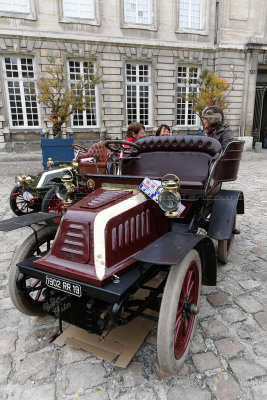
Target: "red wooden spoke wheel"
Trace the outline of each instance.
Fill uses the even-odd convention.
[[[22,291],[17,288],[16,282],[20,273],[17,264],[20,262],[37,254],[37,247],[34,233],[32,233],[21,245],[15,258],[10,268],[9,281],[9,290],[11,299],[16,308],[23,313],[29,315],[37,315],[41,316],[46,314],[42,308],[42,304],[44,300],[44,288],[39,280],[31,277],[24,276],[22,282],[21,280]],[[57,225],[52,226],[45,226],[37,231],[38,245],[41,252],[44,253],[49,251],[57,230]]]
[[[34,198],[34,201],[30,201],[26,200],[25,199],[22,192],[20,187],[16,185],[12,190],[10,194],[10,205],[11,209],[15,214],[19,216],[31,213],[40,211],[41,205],[41,199],[38,198]]]
[[[198,307],[201,284],[201,262],[198,254],[196,250],[191,250],[180,263],[171,267],[164,291],[159,316],[157,344],[158,348],[158,357],[160,366],[162,370],[168,373],[175,373],[183,364],[187,356],[193,335]]]
[[[179,359],[182,357],[188,346],[194,324],[195,318],[195,314],[191,311],[192,306],[198,304],[199,281],[199,277],[198,268],[196,262],[193,260],[186,273],[181,291],[180,297],[177,310],[174,332],[174,350],[175,358]]]
[[[231,238],[227,240],[218,240],[218,260],[223,264],[227,264],[228,261],[231,254],[232,249],[234,241],[235,234],[233,233],[232,232]],[[234,231],[236,227],[236,216],[235,216],[232,230]]]
[[[41,209],[42,212],[52,213],[56,215],[62,215],[63,211],[63,201],[58,198],[55,193],[56,189],[57,188],[53,187],[46,193],[43,199]],[[54,223],[59,224],[60,220],[60,218],[56,218],[51,221],[51,223]]]

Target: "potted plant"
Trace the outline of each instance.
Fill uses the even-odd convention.
[[[73,142],[73,136],[71,133],[69,139],[62,139],[62,126],[66,124],[71,114],[88,108],[94,97],[88,95],[90,89],[96,86],[101,81],[99,73],[92,73],[93,62],[89,56],[87,63],[88,67],[83,75],[80,75],[79,80],[69,86],[66,83],[66,78],[64,72],[64,62],[53,57],[48,58],[49,63],[46,67],[44,73],[37,84],[38,92],[37,96],[38,102],[44,106],[48,112],[48,117],[52,125],[52,133],[53,139],[47,139],[43,133],[41,135],[41,144],[43,155],[43,164],[45,168],[48,157],[51,157],[54,161],[59,160],[70,161],[74,155],[72,146]]]

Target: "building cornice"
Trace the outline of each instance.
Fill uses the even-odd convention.
[[[66,42],[66,37],[69,42],[77,42],[92,43],[104,45],[130,46],[131,47],[135,46],[158,47],[156,48],[174,49],[203,50],[209,51],[224,50],[237,50],[244,51],[245,47],[244,45],[236,44],[221,43],[216,45],[208,43],[197,42],[168,41],[168,42],[160,40],[150,39],[143,40],[131,38],[113,37],[88,35],[88,37],[84,35],[62,32],[53,32],[22,30],[17,30],[10,32],[10,30],[4,29],[0,29],[0,34],[2,39],[15,37],[19,39],[30,40],[50,40],[55,41],[57,40]]]

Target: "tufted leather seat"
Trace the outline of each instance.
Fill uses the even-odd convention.
[[[167,151],[185,151],[198,152],[205,153],[213,157],[215,154],[220,153],[221,149],[221,144],[215,139],[209,137],[203,136],[161,136],[153,136],[141,139],[135,142],[140,148],[140,152]]]
[[[93,162],[83,161],[83,159],[94,157],[95,157],[100,160],[96,162],[99,170],[101,174],[105,174],[106,172],[107,163],[107,159],[111,151],[106,148],[104,142],[97,142],[92,145],[87,153],[83,153],[82,155],[78,157],[77,161],[78,161],[80,173],[85,174],[96,174],[97,172],[96,166]]]
[[[129,175],[158,177],[162,177],[169,172],[175,174],[181,179],[181,187],[185,189],[193,189],[199,191],[203,191],[209,175],[210,167],[214,160],[218,158],[221,151],[221,144],[215,139],[207,137],[202,137],[175,136],[171,137],[148,137],[135,142],[140,148],[139,154],[137,155],[138,159],[133,159],[128,161],[123,164],[122,171],[122,175]]]

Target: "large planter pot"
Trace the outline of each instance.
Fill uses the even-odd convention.
[[[63,139],[46,139],[44,133],[41,133],[41,145],[43,160],[43,165],[44,169],[48,169],[48,166],[46,165],[48,158],[52,158],[53,161],[71,161],[74,157],[73,142],[74,144],[73,134],[71,131],[69,134],[69,138]]]

